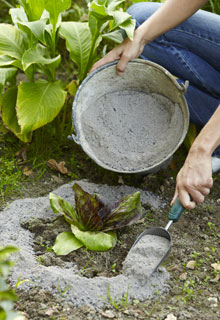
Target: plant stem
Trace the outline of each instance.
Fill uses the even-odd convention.
[[[88,61],[84,74],[80,77],[80,84],[82,81],[86,76],[88,72],[91,65],[91,62],[95,46],[97,40],[99,35],[99,28],[97,28],[97,30],[93,38],[92,44],[90,50]]]

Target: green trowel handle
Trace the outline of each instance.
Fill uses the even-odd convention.
[[[184,211],[185,209],[182,205],[179,199],[178,197],[174,204],[170,210],[168,217],[170,221],[171,219],[173,222],[177,222]]]

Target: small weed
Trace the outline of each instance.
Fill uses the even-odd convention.
[[[112,264],[112,272],[115,273],[116,271],[116,263]]]
[[[69,291],[72,287],[73,286],[68,286],[62,290],[60,286],[60,282],[58,280],[57,286],[57,290],[60,294],[60,295],[64,296],[63,295]]]
[[[77,275],[79,276],[83,273],[90,263],[94,258],[93,256],[92,256],[83,268],[79,271]]]
[[[184,297],[183,295],[182,300],[185,303],[193,298],[195,294],[195,289],[194,291],[195,285],[195,281],[191,279],[192,280],[188,280],[184,282],[183,289],[182,289]]]
[[[207,223],[209,230],[214,231],[215,231],[215,224],[211,222],[209,222]]]
[[[33,282],[29,279],[27,279],[19,280],[21,279],[21,275],[19,275],[18,280],[17,278],[16,284],[13,290],[13,291],[15,294],[18,288],[19,287],[21,287],[19,286],[26,282]]]
[[[192,255],[191,253],[191,257],[195,259],[195,260],[199,257],[197,256],[201,256],[201,253],[196,251],[193,251]]]
[[[117,301],[116,298],[112,298],[110,291],[110,284],[109,284],[107,289],[107,293],[108,301],[116,310],[123,309],[125,309],[127,307],[129,294],[129,287],[128,285],[127,290],[126,292],[121,299]]]
[[[148,219],[150,222],[154,222],[155,220],[153,213],[151,211],[147,211],[146,214],[147,221]]]

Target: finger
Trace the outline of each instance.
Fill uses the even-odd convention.
[[[210,189],[205,187],[200,187],[199,190],[204,196],[206,196],[210,193]]]
[[[122,75],[124,72],[128,63],[131,59],[130,56],[128,56],[124,54],[123,53],[117,65],[117,71],[118,75]]]
[[[191,201],[190,196],[191,195],[192,197],[191,193],[189,196],[189,194],[186,190],[182,189],[180,189],[178,193],[180,201],[183,206],[184,207],[189,210],[194,209],[196,205],[196,203],[193,197],[192,196],[193,201]]]
[[[197,189],[190,189],[192,190],[187,190],[187,191],[190,195],[192,197],[193,201],[197,203],[201,203],[204,202],[205,198],[204,194],[202,193]]]
[[[204,186],[205,187],[210,189],[213,185],[213,178],[211,177],[209,177],[206,182]]]
[[[112,49],[112,52],[111,52],[101,59],[94,64],[89,72],[90,73],[94,71],[96,69],[108,63],[118,59],[120,58],[120,53],[119,55],[117,51],[113,51]]]

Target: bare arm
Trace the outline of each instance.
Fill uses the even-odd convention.
[[[131,60],[139,56],[143,50],[145,45],[167,31],[178,25],[189,17],[205,4],[208,0],[166,0],[166,2],[148,19],[138,28],[135,30],[134,37],[133,41],[126,39],[118,46],[111,51],[103,58],[94,64],[91,70],[92,71],[101,66],[109,62],[119,59],[117,66],[117,70],[119,74],[124,73],[127,63]]]
[[[200,203],[204,201],[205,196],[209,194],[211,188],[213,183],[212,175],[211,156],[213,152],[220,144],[220,105],[211,118],[201,131],[195,140],[189,152],[184,164],[182,168],[179,172],[177,177],[175,194],[173,199],[171,205],[175,202],[176,198],[179,197],[182,205],[188,209],[193,209],[196,203]],[[193,199],[195,201],[190,201],[189,194]]]

